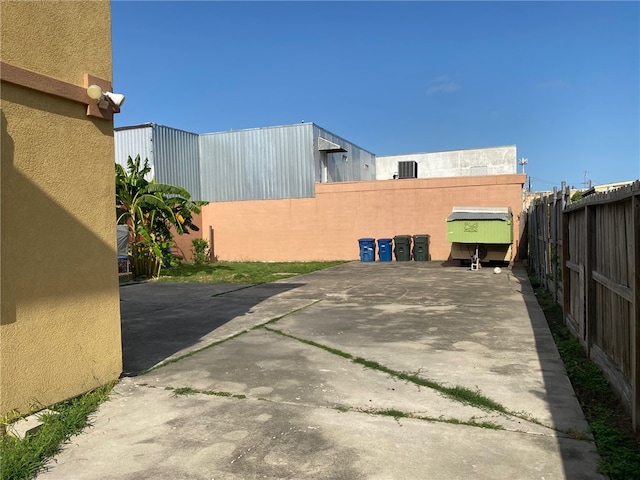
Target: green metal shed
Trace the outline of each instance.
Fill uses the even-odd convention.
[[[452,212],[447,219],[447,229],[446,240],[452,243],[452,259],[468,260],[478,247],[480,260],[487,261],[497,260],[502,261],[511,261],[511,246],[513,242],[513,217],[510,207],[454,207]]]

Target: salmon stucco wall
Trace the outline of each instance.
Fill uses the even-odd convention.
[[[192,223],[200,229],[194,232],[185,233],[181,235],[177,234],[175,228],[171,229],[175,245],[171,252],[183,258],[184,262],[190,262],[193,260],[192,245],[192,240],[198,238],[204,238],[208,240],[208,229],[204,230],[202,228],[202,214],[192,214]]]
[[[23,414],[83,393],[118,378],[122,368],[114,202],[115,195],[113,121],[86,116],[86,105],[3,81],[1,91],[1,175],[0,188],[1,236],[0,409],[2,415]],[[17,2],[3,0],[1,4],[1,58],[8,64],[81,87],[86,73],[111,82],[112,71],[110,11],[110,1],[50,2]]]
[[[397,235],[430,234],[430,253],[432,260],[448,260],[452,245],[446,241],[446,220],[454,206],[489,206],[511,207],[514,217],[514,252],[517,252],[520,214],[522,210],[522,187],[526,176],[519,174],[506,175],[355,182],[316,184],[316,198],[212,203],[202,209],[202,230],[208,232],[210,225],[214,228],[215,253],[221,260],[298,261],[331,260],[353,260],[359,258],[358,238],[391,238]]]

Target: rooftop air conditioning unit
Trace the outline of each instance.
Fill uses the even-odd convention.
[[[398,161],[398,178],[402,179],[411,178],[417,178],[417,161]]]

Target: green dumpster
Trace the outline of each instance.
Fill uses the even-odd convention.
[[[430,236],[426,234],[419,234],[413,236],[413,257],[415,261],[430,261],[429,248],[429,244]]]

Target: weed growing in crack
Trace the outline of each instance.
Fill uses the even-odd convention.
[[[386,416],[390,416],[396,419],[401,418],[413,418],[411,414],[400,411],[396,409],[386,409],[382,410],[375,410],[370,412],[370,413],[374,413],[378,415]]]
[[[502,426],[492,422],[479,422],[472,418],[471,420],[465,421],[453,418],[423,416],[401,411],[396,409],[384,409],[380,410],[374,409],[360,409],[357,411],[373,415],[388,416],[392,417],[396,420],[403,418],[434,422],[446,423],[456,425],[460,425],[497,430],[505,430]]]
[[[194,395],[201,392],[193,388],[189,387],[180,387],[178,388],[173,389],[174,395],[175,396],[183,396]]]
[[[250,330],[245,330],[240,332],[221,340],[217,341],[198,349],[192,351],[184,355],[168,360],[148,369],[142,371],[137,374],[137,376],[145,375],[155,370],[177,362],[181,360],[192,356],[203,351],[221,344],[236,338],[248,332]]]
[[[355,357],[348,353],[316,342],[291,335],[277,329],[265,326],[264,328],[269,331],[314,347],[320,348],[330,353],[334,354],[370,369],[386,373],[393,377],[410,382],[416,385],[430,388],[440,392],[454,400],[480,408],[496,411],[508,414],[508,410],[500,404],[476,391],[461,386],[449,387],[440,384],[434,381],[423,378],[417,375],[392,369],[383,365],[378,362],[360,357]]]
[[[234,394],[230,392],[223,391],[207,390],[201,390],[190,387],[181,387],[177,388],[171,387],[165,387],[165,390],[171,390],[174,392],[174,396],[191,395],[200,394],[212,396],[229,397],[239,399],[243,399],[248,398],[243,394]]]
[[[285,314],[271,319],[263,323],[250,328],[250,330],[255,330],[265,328],[269,325],[275,323],[284,318],[294,314],[302,310],[314,305],[321,300],[315,300],[309,304],[289,312]]]

